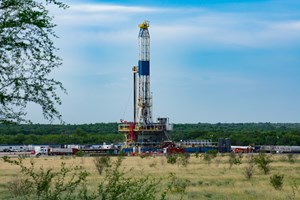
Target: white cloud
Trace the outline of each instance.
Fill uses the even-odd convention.
[[[55,16],[58,24],[64,27],[64,31],[68,30],[72,32],[83,40],[117,43],[127,43],[129,38],[132,40],[136,35],[137,23],[140,23],[139,19],[148,18],[153,21],[150,32],[155,36],[153,42],[157,41],[162,42],[171,43],[178,46],[195,45],[205,48],[209,47],[234,48],[238,47],[259,48],[294,45],[296,41],[300,41],[300,22],[296,20],[292,21],[288,20],[276,21],[272,19],[264,19],[263,15],[258,15],[254,13],[222,12],[218,12],[206,9],[186,8],[183,11],[177,8],[162,8],[142,6],[130,6],[103,4],[71,4],[69,9]],[[156,13],[159,12],[159,17]]]
[[[156,40],[160,39],[166,41],[172,40],[181,45],[184,44],[205,45],[204,48],[210,45],[214,47],[219,46],[221,47],[225,45],[229,48],[234,48],[237,46],[242,46],[254,48],[261,48],[279,46],[286,46],[298,44],[300,40],[300,21],[280,21],[276,22],[257,18],[253,16],[247,16],[247,18],[241,18],[239,14],[233,15],[223,15],[211,17],[207,15],[195,17],[199,20],[187,21],[181,21],[178,23],[170,24],[167,26],[162,25],[154,27],[153,30],[158,37]],[[201,19],[202,16],[205,19]]]
[[[118,5],[100,4],[74,4],[76,5],[71,5],[70,8],[71,12],[73,10],[79,12],[88,12],[92,13],[97,12],[117,12],[128,13],[155,12],[160,11],[163,9],[149,7],[135,6],[128,6]]]
[[[86,27],[89,26],[108,27],[106,26],[118,28],[123,27],[122,24],[127,21],[132,20],[133,17],[137,15],[143,15],[160,12],[167,12],[169,9],[158,8],[154,7],[132,6],[115,5],[105,4],[70,4],[70,8],[66,10],[62,11],[52,6],[52,10],[56,17],[56,20],[61,24],[69,26],[82,26]]]
[[[300,31],[300,20],[295,20],[291,21],[279,22],[272,25],[273,28],[276,29],[280,30],[293,31]]]
[[[137,24],[146,19],[150,19],[151,49],[151,64],[152,68],[151,87],[159,92],[154,93],[156,102],[154,109],[158,109],[164,116],[170,116],[165,108],[169,107],[169,112],[174,112],[172,117],[177,116],[189,116],[189,111],[194,112],[193,108],[189,107],[183,109],[188,113],[181,115],[174,107],[180,107],[183,101],[191,102],[190,104],[197,108],[205,93],[207,99],[214,98],[217,104],[226,90],[228,96],[238,95],[233,90],[249,88],[260,89],[262,84],[258,78],[242,72],[235,74],[225,66],[221,71],[216,72],[220,69],[208,69],[210,64],[204,67],[207,71],[194,70],[199,63],[192,66],[188,66],[197,55],[192,53],[191,49],[215,52],[221,50],[229,50],[233,48],[244,49],[255,48],[259,49],[264,48],[299,46],[300,38],[300,20],[291,20],[286,17],[280,20],[251,13],[219,12],[206,9],[185,8],[181,10],[177,8],[161,8],[141,6],[131,6],[100,4],[71,4],[71,8],[57,13],[55,17],[60,38],[59,45],[64,62],[64,66],[56,74],[62,82],[66,82],[66,86],[69,90],[69,96],[65,98],[63,110],[68,122],[75,122],[80,123],[81,119],[73,114],[75,108],[79,108],[82,116],[88,116],[83,122],[108,121],[119,118],[127,99],[127,93],[131,88],[131,66],[137,62],[137,45],[138,29]],[[233,62],[229,64],[243,66],[244,63],[237,63]],[[200,103],[208,106],[210,101]],[[175,99],[170,106],[170,98]],[[198,91],[198,96],[193,92]],[[181,53],[186,50],[186,54]]]

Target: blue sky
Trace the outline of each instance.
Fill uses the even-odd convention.
[[[107,1],[67,0],[70,8],[66,10],[51,9],[57,24],[56,31],[60,38],[54,42],[60,49],[59,54],[63,59],[63,65],[53,73],[53,77],[62,82],[68,91],[68,95],[61,94],[64,104],[58,107],[66,123],[77,123],[117,122],[121,119],[132,120],[132,66],[137,64],[138,56],[138,24],[146,20],[150,20],[151,54],[151,90],[153,94],[153,117],[169,117],[172,123],[190,123],[207,122],[211,123],[226,122],[300,122],[300,11],[300,0],[257,0],[246,1],[236,0],[228,1],[222,0],[148,1],[126,0]],[[29,116],[33,122],[45,123],[37,108],[31,104],[29,108]]]

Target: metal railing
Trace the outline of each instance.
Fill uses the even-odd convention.
[[[154,124],[145,125],[141,125],[139,124],[135,125],[133,131],[171,131],[173,128],[173,126],[169,124],[165,124],[153,123]],[[120,124],[118,127],[119,132],[126,132],[131,131],[131,125],[129,124]]]

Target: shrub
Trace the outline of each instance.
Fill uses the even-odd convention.
[[[243,154],[241,153],[239,153],[238,156],[241,161],[243,157]]]
[[[29,194],[33,192],[30,184],[27,180],[23,178],[18,176],[8,183],[7,188],[10,194],[14,197],[24,196]]]
[[[207,153],[203,154],[203,160],[207,162],[208,165],[210,165],[212,159],[213,159],[211,155]]]
[[[104,169],[108,167],[110,167],[110,157],[108,156],[103,156],[101,157],[95,157],[93,161],[94,161],[95,166],[99,174],[100,175],[101,175]]]
[[[59,199],[74,199],[78,198],[79,193],[84,192],[85,188],[85,183],[88,173],[77,166],[68,168],[66,167],[65,163],[61,162],[61,168],[59,172],[53,172],[53,169],[49,169],[45,170],[42,166],[39,170],[35,169],[33,160],[30,161],[30,166],[28,167],[23,164],[23,159],[13,160],[8,157],[3,157],[3,160],[11,164],[19,166],[21,169],[21,173],[22,177],[20,179],[10,183],[8,187],[10,192],[14,192],[11,196],[18,196],[24,199],[54,200]],[[12,189],[15,185],[17,187],[14,190]],[[65,178],[68,177],[68,179]]]
[[[141,178],[136,178],[132,176],[127,177],[125,172],[120,169],[122,161],[122,158],[118,157],[117,161],[112,164],[112,167],[106,169],[106,175],[104,181],[100,183],[97,196],[97,199],[102,199],[113,200],[117,199],[128,200],[142,200],[146,199],[152,200],[156,199],[156,197],[160,195],[162,200],[166,198],[166,191],[162,191],[160,194],[162,187],[161,189],[160,180],[152,178],[149,176],[145,176]]]
[[[244,174],[247,180],[250,180],[252,177],[254,173],[254,164],[249,162],[248,164],[244,169]]]
[[[153,162],[149,164],[149,167],[156,167],[157,166],[157,162],[154,160]]]
[[[217,153],[219,153],[215,150],[209,150],[202,155],[203,156],[203,160],[207,162],[208,165],[210,165],[212,160],[213,159],[217,157]]]
[[[15,192],[11,195],[19,199],[57,200],[90,200],[95,199],[118,200],[116,199],[129,200],[133,199],[136,200],[153,200],[159,197],[163,200],[166,199],[168,188],[160,186],[161,179],[155,179],[148,176],[144,176],[140,178],[137,178],[133,176],[126,176],[127,172],[125,173],[120,169],[123,158],[119,156],[116,162],[114,162],[107,166],[106,170],[106,174],[103,181],[99,183],[97,192],[88,191],[86,183],[88,173],[79,167],[71,167],[67,168],[65,164],[62,162],[60,171],[54,173],[52,169],[45,170],[42,166],[39,170],[34,168],[34,163],[31,159],[30,167],[25,166],[22,159],[14,160],[4,156],[4,161],[20,167],[22,178],[10,183],[9,187],[11,192]],[[182,188],[187,187],[183,185]]]
[[[78,152],[77,151],[75,155],[78,157],[82,157],[86,155],[86,153],[80,150]]]
[[[268,156],[264,153],[259,153],[259,155],[255,156],[254,159],[255,164],[265,173],[263,174],[268,174],[270,171],[270,164],[272,161],[271,156]]]
[[[182,165],[183,167],[187,167],[188,163],[189,165],[190,154],[184,153],[186,154],[181,154],[179,155],[177,161],[178,159],[178,165]]]
[[[234,165],[240,165],[241,163],[241,159],[243,159],[239,156],[236,156],[236,154],[232,152],[231,152],[229,156],[229,160],[230,168]]]
[[[190,185],[190,181],[187,179],[181,179],[177,177],[176,176],[174,173],[170,173],[169,176],[170,182],[169,180],[168,187],[169,191],[179,193],[181,195],[181,199],[182,199],[186,192],[186,188]]]
[[[281,190],[283,185],[283,181],[284,175],[279,175],[275,174],[270,177],[270,182],[273,187],[277,190]]]
[[[147,154],[140,154],[140,158],[142,158],[142,159],[148,156]]]
[[[295,161],[294,154],[288,154],[287,157],[289,162],[291,163],[295,163]]]
[[[174,164],[177,162],[178,155],[176,154],[167,154],[166,159],[167,157],[167,163]]]
[[[217,157],[218,151],[216,150],[208,150],[206,153],[208,154],[213,158]]]
[[[247,161],[247,165],[244,169],[244,174],[247,180],[250,180],[252,177],[254,173],[254,159],[253,155],[250,155],[246,157],[248,158]]]

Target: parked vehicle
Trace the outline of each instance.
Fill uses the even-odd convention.
[[[250,146],[231,146],[231,150],[235,153],[253,153],[255,149],[254,147]]]

